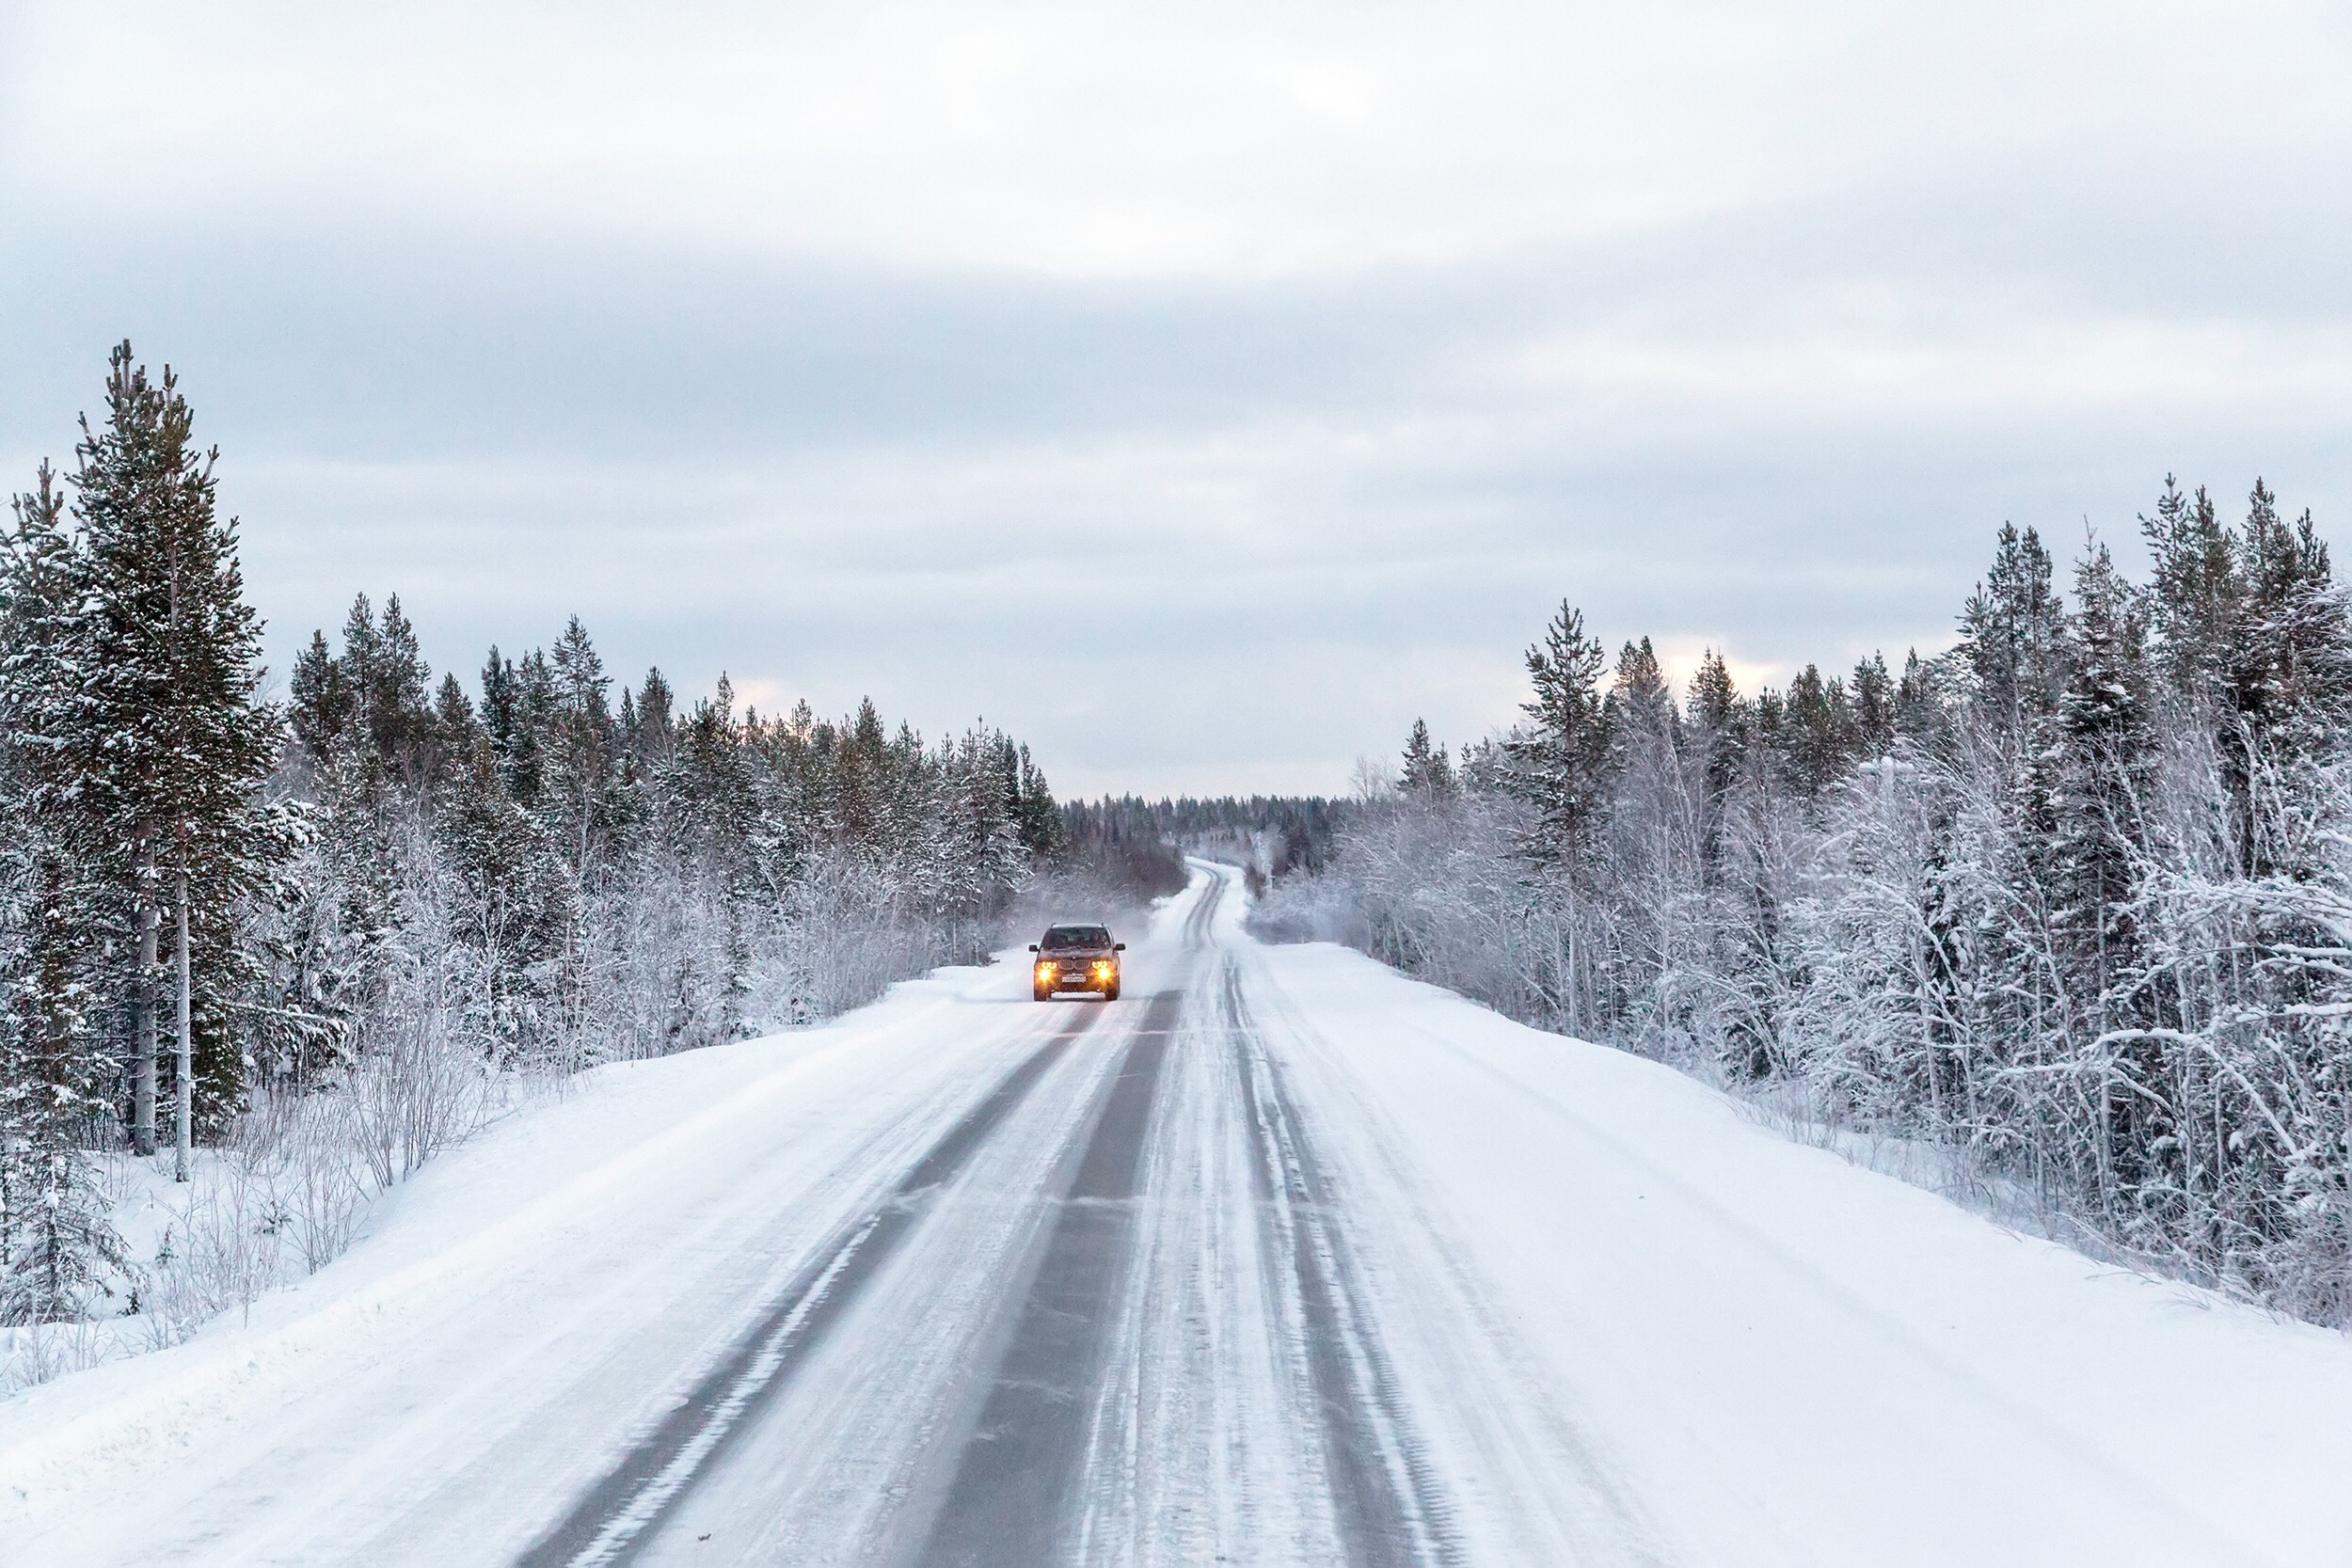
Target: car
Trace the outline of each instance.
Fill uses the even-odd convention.
[[[1058,925],[1049,928],[1040,942],[1031,944],[1028,951],[1038,956],[1033,968],[1033,999],[1043,1003],[1063,992],[1097,992],[1106,1001],[1117,1000],[1120,992],[1120,961],[1118,956],[1127,944],[1113,940],[1106,927],[1096,925]]]

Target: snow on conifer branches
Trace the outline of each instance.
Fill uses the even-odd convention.
[[[111,355],[103,422],[83,421],[68,508],[44,465],[32,494],[18,499],[7,565],[5,647],[0,649],[0,705],[8,719],[0,809],[8,817],[9,903],[0,965],[10,993],[0,1143],[11,1201],[0,1220],[9,1314],[38,1320],[83,1311],[115,1249],[88,1187],[82,1144],[121,1109],[142,1151],[156,1141],[159,1019],[167,1010],[178,1046],[169,1077],[182,1176],[199,1117],[217,1127],[240,1103],[245,1082],[231,1018],[248,975],[236,935],[243,908],[263,884],[281,843],[260,790],[277,752],[277,719],[255,704],[260,622],[244,601],[233,525],[216,517],[212,454],[193,447],[193,416],[169,370],[152,381],[125,342]],[[156,942],[167,917],[173,930],[178,987],[165,986]]]
[[[843,721],[739,711],[728,685],[684,706],[658,669],[619,692],[580,620],[520,658],[491,650],[474,693],[431,670],[399,599],[356,599],[336,647],[318,632],[294,664],[284,708],[259,704],[261,620],[245,600],[234,524],[215,515],[214,468],[172,372],[151,378],[125,343],[111,356],[102,418],[86,420],[66,484],[44,464],[15,506],[0,573],[0,1323],[73,1319],[139,1277],[109,1227],[92,1155],[126,1143],[139,1152],[217,1142],[246,1159],[287,1126],[327,1141],[321,1190],[381,1190],[496,1112],[510,1084],[605,1060],[664,1053],[839,1012],[936,963],[983,956],[1010,898],[1061,838],[1060,812],[1025,747],[985,727],[937,742],[886,725],[870,703]]]
[[[2001,530],[1992,568],[1963,606],[1958,646],[1893,674],[1879,657],[1827,681],[1811,666],[1782,689],[1740,694],[1712,654],[1677,704],[1645,643],[1627,643],[1610,680],[1576,610],[1565,607],[1527,657],[1536,690],[1520,726],[1438,770],[1424,731],[1406,745],[1404,788],[1353,809],[1325,871],[1279,882],[1261,917],[1277,927],[1327,933],[1534,1022],[1695,1065],[1734,1084],[1792,1086],[1826,1119],[1944,1143],[2134,1250],[2320,1321],[2352,1323],[2352,616],[2309,515],[2290,524],[2258,483],[2242,526],[2169,483],[2144,528],[2153,571],[2136,585],[2094,542],[2061,594],[2053,560],[2032,531]]]

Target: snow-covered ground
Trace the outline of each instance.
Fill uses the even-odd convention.
[[[343,1259],[177,1348],[74,1374],[0,1402],[0,1560],[8,1563],[682,1561],[2342,1564],[2352,1560],[2352,1342],[2010,1234],[1930,1195],[1779,1138],[1704,1086],[1628,1055],[1529,1031],[1339,948],[1251,943],[1229,874],[1207,867],[1134,943],[1124,1001],[1033,1005],[1022,963],[942,972],[826,1028],[596,1072],[571,1096],[506,1119],[400,1190]]]

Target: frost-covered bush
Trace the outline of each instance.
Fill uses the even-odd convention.
[[[44,462],[0,538],[0,1325],[69,1322],[138,1297],[151,1325],[189,1322],[340,1251],[362,1199],[401,1180],[533,1087],[598,1062],[665,1053],[828,1016],[929,965],[985,952],[1011,897],[1059,835],[1057,808],[1024,748],[992,729],[932,741],[885,726],[870,703],[841,722],[738,711],[728,683],[682,711],[658,670],[617,692],[580,623],[517,660],[491,650],[474,686],[431,673],[400,602],[356,600],[337,649],[319,632],[294,662],[283,705],[265,701],[259,615],[244,600],[235,525],[216,515],[213,464],[171,372],[151,379],[125,343],[111,355],[103,415],[85,421],[66,483]],[[175,1142],[178,1215],[155,1261],[123,1251],[94,1154]]]
[[[2352,614],[2308,518],[2287,525],[2259,485],[2243,528],[2223,527],[2207,499],[2169,489],[2147,525],[2153,580],[2133,586],[2095,546],[2077,566],[2069,605],[2035,536],[2008,529],[1950,654],[1891,672],[1876,657],[1837,680],[1808,668],[1785,689],[1743,697],[1711,654],[1677,699],[1645,642],[1625,645],[1613,673],[1569,609],[1528,657],[1537,690],[1518,729],[1453,759],[1417,730],[1399,778],[1364,791],[1324,869],[1278,880],[1255,916],[1267,935],[1342,940],[1530,1022],[1663,1056],[1828,1126],[1953,1151],[1957,1164],[1925,1163],[2095,1229],[2116,1248],[2322,1322],[2352,1322]]]

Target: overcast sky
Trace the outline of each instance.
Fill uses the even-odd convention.
[[[220,466],[276,666],[359,591],[400,594],[436,662],[472,676],[485,647],[545,643],[576,610],[624,679],[658,661],[677,684],[842,712],[865,694],[934,733],[983,716],[1031,742],[1059,792],[1341,791],[1355,755],[1393,752],[1416,714],[1455,740],[1507,721],[1521,695],[1520,652],[1565,596],[1611,641],[1648,633],[1681,669],[1716,644],[1750,685],[1881,648],[1940,648],[2004,518],[2077,548],[2088,526],[2126,546],[2169,470],[2240,503],[2258,472],[2344,549],[2352,506],[2352,30],[2343,7],[1629,5],[556,6],[63,5],[0,4],[0,489],[69,449],[117,339],[178,368]]]

